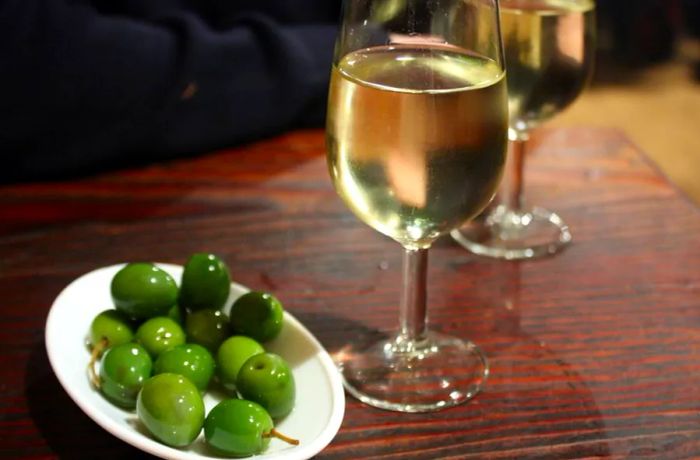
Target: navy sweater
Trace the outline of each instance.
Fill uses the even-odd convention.
[[[69,177],[207,151],[271,135],[293,127],[321,125],[323,117],[339,3],[335,0],[84,0],[0,0],[0,153],[2,160],[0,182]]]

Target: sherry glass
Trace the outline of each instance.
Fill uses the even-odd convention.
[[[386,341],[349,343],[334,355],[347,390],[361,401],[383,409],[408,412],[433,411],[463,403],[478,393],[488,374],[488,362],[478,347],[469,341],[432,332],[427,329],[426,281],[428,249],[434,241],[480,213],[494,196],[504,168],[507,143],[507,96],[496,0],[347,0],[344,4],[342,24],[336,44],[329,94],[327,126],[328,167],[332,181],[341,198],[360,220],[403,245],[404,250],[398,333]]]
[[[512,260],[532,258],[554,254],[570,243],[572,238],[569,228],[559,215],[540,207],[530,207],[525,204],[523,178],[527,144],[531,130],[563,110],[577,98],[590,79],[593,70],[595,46],[595,0],[501,0],[501,27],[506,59],[509,108],[509,131],[510,147],[506,176],[500,194],[500,203],[463,228],[452,232],[452,237],[470,251],[481,255]]]

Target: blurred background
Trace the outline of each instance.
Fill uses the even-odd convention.
[[[598,38],[598,54],[596,72],[592,84],[572,106],[544,126],[560,126],[583,125],[619,127],[661,168],[669,178],[700,205],[700,0],[597,0]]]

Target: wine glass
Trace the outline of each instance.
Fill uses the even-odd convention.
[[[543,208],[526,206],[523,191],[523,176],[527,144],[531,130],[560,112],[575,100],[589,81],[593,70],[595,46],[595,0],[501,0],[501,27],[506,59],[509,108],[509,128],[510,150],[505,179],[501,189],[499,204],[483,216],[461,229],[451,232],[455,240],[474,253],[504,259],[525,259],[554,254],[570,243],[572,238],[568,227],[559,215]]]
[[[492,198],[502,175],[507,145],[507,96],[496,0],[349,0],[344,3],[343,18],[336,46],[329,93],[327,128],[328,165],[333,184],[346,205],[366,224],[400,243],[404,249],[399,330],[392,338],[378,342],[348,344],[334,355],[348,391],[363,402],[384,409],[408,412],[426,412],[457,405],[476,395],[489,372],[485,356],[472,342],[427,331],[426,322],[426,281],[428,249],[434,241],[478,214]]]

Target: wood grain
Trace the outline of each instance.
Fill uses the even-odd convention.
[[[319,458],[339,459],[562,458],[700,458],[700,212],[657,172],[619,131],[583,128],[549,131],[539,136],[525,176],[530,200],[558,211],[570,225],[576,242],[558,257],[530,262],[502,262],[472,256],[445,238],[431,250],[429,303],[432,328],[479,342],[492,361],[492,376],[485,391],[467,405],[434,414],[400,414],[371,409],[349,398],[341,431]],[[44,349],[43,328],[52,299],[74,278],[97,267],[133,259],[182,263],[192,251],[218,252],[229,263],[235,280],[255,288],[274,291],[331,351],[360,334],[389,334],[397,323],[400,247],[357,221],[336,196],[326,175],[323,132],[306,130],[234,150],[71,182],[29,184],[0,188],[0,364],[0,456],[8,458],[139,458],[146,456],[101,430],[70,401],[51,372]]]

